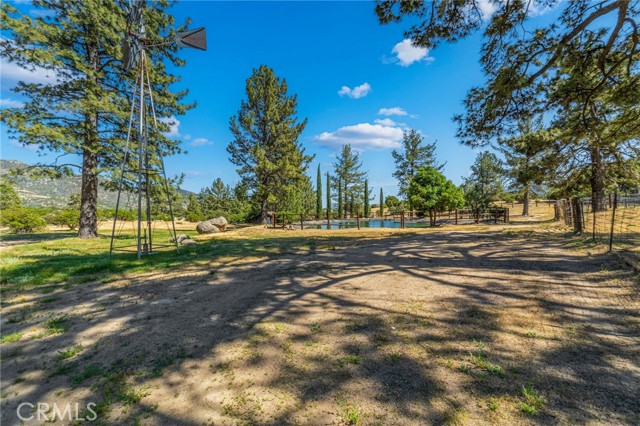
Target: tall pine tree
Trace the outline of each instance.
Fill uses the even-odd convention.
[[[12,135],[22,143],[34,147],[43,152],[50,151],[80,158],[81,164],[69,163],[49,165],[38,164],[56,172],[76,166],[82,173],[80,214],[78,235],[82,238],[97,237],[97,204],[98,174],[103,173],[107,179],[115,180],[124,150],[124,139],[129,116],[131,84],[134,72],[125,72],[122,67],[122,42],[126,32],[126,13],[121,0],[86,0],[81,2],[40,0],[34,3],[47,11],[46,17],[32,18],[5,2],[0,10],[0,20],[7,36],[0,41],[0,55],[26,69],[42,68],[53,77],[45,83],[33,83],[19,82],[13,90],[25,100],[24,108],[8,108],[3,111],[2,119],[8,126]],[[161,43],[173,33],[170,28],[175,19],[164,10],[169,7],[164,1],[144,9],[148,55],[153,66],[149,71],[159,118],[167,118],[184,113],[191,106],[179,103],[187,92],[171,92],[170,86],[179,79],[168,72],[162,62],[166,57],[173,66],[181,66],[185,63],[176,57],[177,45]],[[163,156],[180,152],[178,143],[156,133],[153,144]]]
[[[393,150],[392,155],[394,159],[396,169],[392,175],[398,180],[399,186],[399,194],[403,196],[407,196],[407,191],[413,177],[421,167],[432,167],[439,171],[443,168],[443,165],[438,165],[435,158],[435,150],[436,146],[435,142],[430,144],[423,144],[424,140],[422,135],[417,131],[412,129],[407,131],[403,132],[403,151]],[[409,198],[409,210],[413,209],[411,200]]]
[[[306,155],[298,139],[308,120],[299,121],[296,115],[297,96],[289,95],[286,81],[277,77],[272,69],[262,64],[258,69],[254,69],[246,84],[246,100],[242,100],[240,110],[230,120],[230,130],[234,138],[227,148],[232,163],[239,167],[237,171],[245,185],[252,190],[252,199],[259,207],[261,223],[265,223],[270,204],[287,204],[287,199],[295,188],[304,184],[305,173],[313,156]]]
[[[352,150],[351,145],[344,145],[336,158],[337,161],[334,166],[336,177],[342,184],[342,195],[344,198],[343,209],[344,207],[343,217],[346,218],[348,212],[352,210],[350,201],[360,200],[363,196],[364,184],[364,180],[366,173],[361,170],[362,164],[358,153]]]

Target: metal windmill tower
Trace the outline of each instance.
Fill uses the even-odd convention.
[[[136,251],[138,258],[154,252],[154,248],[168,246],[160,244],[154,245],[152,237],[152,208],[151,185],[154,178],[161,181],[163,190],[166,194],[169,214],[171,218],[171,231],[176,250],[178,246],[170,192],[162,156],[155,139],[158,134],[158,124],[149,74],[149,69],[152,65],[145,49],[152,46],[146,42],[143,16],[144,0],[130,0],[128,6],[127,33],[123,41],[123,65],[128,70],[135,70],[136,78],[133,87],[132,102],[125,148],[122,161],[115,215],[112,230],[110,246],[110,254],[117,250],[124,251]],[[114,247],[116,231],[123,189],[130,195],[132,191],[136,196],[137,209],[136,246]],[[206,32],[204,27],[177,33],[175,37],[153,46],[174,44],[206,51]]]

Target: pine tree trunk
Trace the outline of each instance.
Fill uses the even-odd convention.
[[[596,211],[601,211],[606,210],[605,193],[605,171],[601,156],[600,149],[596,146],[592,146],[590,151],[591,159],[591,172],[590,183],[593,196],[592,201],[592,209]]]
[[[526,187],[525,187],[523,203],[523,210],[522,215],[524,216],[528,216],[529,214],[529,203],[530,191],[528,186]]]
[[[81,196],[80,216],[78,238],[95,238],[98,236],[97,229],[97,201],[98,177],[97,173],[98,157],[96,150],[97,140],[97,119],[94,115],[87,118],[89,135],[88,133],[83,152]]]
[[[268,211],[268,203],[267,199],[264,199],[261,204],[261,209],[260,222],[261,224],[265,224],[267,223]]]

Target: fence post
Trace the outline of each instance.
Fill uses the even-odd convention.
[[[614,233],[615,215],[617,207],[617,200],[618,196],[617,189],[614,193],[613,203],[612,208],[612,214],[611,225],[609,241],[609,252],[613,251],[612,250],[613,236]]]
[[[400,218],[401,225],[401,229],[404,229],[405,226],[404,225],[405,214],[403,210],[401,213],[401,220]]]
[[[360,230],[360,217],[359,212],[356,213],[357,225],[357,229]]]
[[[479,209],[476,209],[475,214],[476,212],[475,217],[476,215],[475,220],[476,218],[475,223],[477,224],[479,223],[479,219],[480,211]]]
[[[596,210],[598,210],[593,207],[593,202],[595,193],[592,193],[592,204],[591,204],[593,220],[592,227],[592,238],[595,242],[596,238],[596,218],[597,220]]]
[[[572,203],[573,211],[573,221],[574,231],[577,233],[582,234],[583,232],[582,208],[582,205],[578,197],[574,198]]]
[[[327,230],[331,229],[330,228],[330,216],[328,208],[327,210]]]
[[[455,225],[458,225],[458,209],[456,209],[455,212]]]
[[[301,230],[304,230],[304,217],[302,213],[300,216],[301,228]]]

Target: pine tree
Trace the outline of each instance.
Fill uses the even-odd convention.
[[[365,218],[369,218],[370,214],[370,207],[369,200],[370,194],[368,186],[368,179],[365,179],[364,188],[364,216]]]
[[[316,192],[316,219],[320,219],[322,215],[322,178],[320,165],[318,165],[317,175]]]
[[[399,194],[403,196],[407,196],[407,191],[413,177],[418,170],[423,167],[432,167],[439,171],[443,168],[444,165],[438,165],[435,158],[435,153],[436,143],[427,144],[423,144],[423,137],[415,130],[412,129],[407,131],[403,132],[403,151],[393,150],[392,155],[394,159],[396,168],[393,175],[398,180],[399,186]],[[413,209],[411,200],[409,198],[409,210]]]
[[[16,207],[20,207],[21,201],[11,182],[6,179],[0,177],[0,210],[2,210]]]
[[[331,207],[332,202],[331,197],[331,183],[330,175],[327,171],[326,178],[326,193],[327,213],[327,218],[331,218]]]
[[[488,207],[492,201],[496,200],[503,195],[504,189],[503,190],[504,171],[501,162],[496,155],[487,151],[478,154],[474,163],[471,167],[472,175],[463,182],[464,195],[467,202],[471,207],[475,209]]]
[[[200,205],[195,195],[191,193],[188,198],[188,201],[185,218],[191,222],[198,222],[204,220],[205,218]]]
[[[380,188],[379,208],[380,219],[384,218],[384,201],[383,190],[384,189]]]
[[[349,202],[351,199],[356,200],[360,200],[363,196],[365,172],[361,171],[362,163],[358,153],[352,150],[351,145],[344,145],[336,158],[336,162],[334,167],[336,178],[343,183],[342,192],[344,199],[344,218],[347,218],[347,212],[351,210],[349,207]]]
[[[230,130],[234,138],[227,148],[232,163],[238,167],[237,172],[241,176],[243,184],[252,189],[252,198],[260,210],[260,221],[265,224],[270,204],[285,203],[292,190],[304,180],[306,170],[313,157],[306,155],[298,139],[308,120],[298,121],[296,115],[297,97],[288,95],[287,81],[279,79],[271,68],[261,65],[258,69],[254,69],[246,84],[246,100],[242,100],[240,110],[230,119]]]
[[[24,144],[37,147],[41,150],[73,155],[81,159],[81,164],[63,164],[49,165],[49,170],[59,172],[75,166],[82,171],[80,219],[78,234],[80,238],[97,237],[97,205],[98,173],[103,172],[108,180],[116,180],[124,149],[124,139],[129,116],[132,73],[125,72],[121,66],[121,44],[126,31],[126,13],[118,0],[88,0],[80,2],[62,2],[42,0],[37,3],[48,11],[48,17],[31,18],[6,2],[2,4],[0,19],[7,34],[0,42],[0,55],[26,69],[37,67],[46,69],[53,77],[46,83],[19,83],[14,89],[25,101],[24,108],[10,108],[3,110],[2,121],[6,123],[14,137]],[[185,63],[176,57],[177,46],[163,43],[175,19],[165,11],[169,7],[161,2],[144,9],[148,57],[153,66],[150,72],[156,110],[165,118],[184,113],[191,105],[179,104],[186,92],[171,93],[170,86],[179,79],[168,72],[162,61],[166,57],[173,66],[181,66]],[[157,133],[154,137],[154,145],[162,155],[170,155],[180,152],[178,141],[172,141]]]

